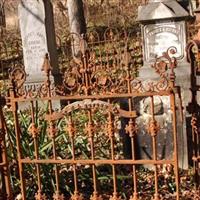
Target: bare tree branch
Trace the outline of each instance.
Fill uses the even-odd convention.
[[[4,5],[6,0],[1,0],[0,4],[2,8]]]
[[[67,13],[66,15],[67,6],[65,6],[61,0],[58,0],[57,5],[58,8],[62,14],[65,18],[68,18]]]

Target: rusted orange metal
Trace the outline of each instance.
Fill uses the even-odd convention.
[[[71,180],[74,184],[71,196],[71,200],[80,200],[84,199],[84,195],[80,188],[79,173],[78,166],[90,167],[91,171],[92,189],[91,200],[98,200],[107,199],[100,189],[100,181],[98,178],[97,168],[100,166],[110,166],[111,172],[110,183],[112,187],[108,189],[111,193],[109,199],[112,200],[118,200],[122,199],[119,188],[118,175],[118,166],[131,166],[131,193],[127,198],[131,200],[137,200],[142,196],[142,192],[139,187],[138,178],[137,165],[144,164],[152,165],[154,170],[154,193],[151,197],[155,200],[161,199],[159,183],[159,165],[173,165],[176,187],[176,200],[180,200],[177,142],[177,134],[175,96],[176,89],[174,68],[176,67],[176,60],[169,56],[174,52],[171,47],[162,57],[156,58],[155,62],[151,67],[155,70],[158,75],[158,80],[153,80],[146,84],[137,77],[132,58],[133,53],[129,46],[129,42],[128,37],[125,37],[123,42],[118,43],[116,34],[110,29],[105,32],[105,41],[93,41],[93,43],[88,42],[80,36],[81,56],[71,60],[63,75],[63,84],[59,86],[54,86],[51,81],[50,77],[51,67],[47,54],[42,69],[45,73],[46,79],[38,90],[28,90],[25,86],[25,80],[26,74],[24,68],[14,68],[10,73],[10,81],[9,96],[6,97],[9,105],[14,117],[15,131],[17,146],[18,163],[21,189],[22,200],[28,199],[26,188],[25,170],[26,166],[31,165],[35,166],[37,191],[35,195],[35,200],[45,200],[49,194],[45,194],[43,190],[45,184],[42,180],[42,165],[54,165],[55,188],[50,199],[58,200],[62,200],[66,197],[62,193],[60,184],[61,174],[60,169],[62,165],[67,165],[72,167],[72,173]],[[158,158],[157,151],[157,136],[160,130],[160,126],[156,119],[154,111],[154,100],[155,96],[166,96],[170,97],[170,101],[173,121],[173,143],[174,148],[172,158],[167,160]],[[135,142],[136,138],[139,133],[136,121],[137,116],[132,99],[134,97],[150,97],[151,101],[151,119],[146,127],[151,138],[153,154],[150,160],[144,159],[140,160],[135,158],[136,151]],[[50,156],[45,159],[40,153],[38,143],[41,129],[36,125],[35,118],[35,112],[36,102],[41,102],[48,101],[48,111],[44,118],[48,124],[46,133],[52,145],[52,152]],[[23,156],[22,145],[23,137],[21,133],[18,113],[19,105],[24,103],[30,106],[31,121],[28,130],[31,139],[34,145],[34,157]],[[116,146],[117,141],[116,134],[116,117],[124,117],[129,120],[124,131],[130,136],[131,144],[131,159],[118,158]],[[77,139],[78,129],[74,119],[74,112],[78,110],[84,112],[87,117],[87,121],[82,129],[88,141],[88,147],[90,156],[87,158],[79,157],[75,143]],[[106,155],[108,159],[101,159],[97,158],[98,143],[95,141],[95,137],[98,133],[98,126],[99,122],[94,120],[94,113],[101,110],[105,113],[105,122],[103,125],[103,135],[106,137],[109,148]],[[56,122],[61,119],[66,119],[65,129],[66,133],[69,137],[70,148],[71,156],[60,159],[57,141],[59,134]],[[66,105],[60,110],[54,111],[54,104],[55,100],[64,101]],[[124,110],[117,105],[123,97],[128,103],[128,110]],[[103,44],[101,48],[98,47]]]
[[[9,167],[9,163],[7,155],[6,141],[5,138],[6,133],[5,126],[5,120],[3,116],[3,112],[2,109],[5,104],[6,104],[5,99],[0,96],[0,173],[2,184],[2,192],[0,189],[0,199],[12,200],[13,199],[13,195],[11,187],[10,172]]]
[[[200,90],[200,88],[198,82],[197,82],[199,74],[200,53],[200,41],[198,40],[192,40],[188,45],[187,50],[188,60],[191,64],[191,91],[192,95],[190,104],[188,106],[188,111],[191,115],[191,119],[192,137],[192,155],[193,167],[195,179],[196,187],[199,188],[200,184],[200,125],[199,127],[200,121],[200,116],[199,114],[200,108],[197,96]]]

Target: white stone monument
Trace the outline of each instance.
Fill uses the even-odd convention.
[[[157,73],[150,67],[155,61],[156,57],[162,56],[163,53],[167,51],[171,47],[175,47],[177,51],[173,56],[177,59],[178,66],[175,70],[176,74],[176,85],[181,86],[181,93],[183,105],[183,112],[184,118],[182,123],[181,116],[181,112],[179,109],[177,112],[178,145],[179,161],[179,166],[185,170],[188,166],[188,156],[187,135],[186,130],[188,113],[186,111],[186,107],[191,100],[190,89],[190,67],[187,62],[185,49],[186,47],[186,21],[189,17],[189,14],[187,10],[183,8],[179,2],[175,0],[151,0],[145,5],[139,6],[138,11],[138,20],[142,24],[143,46],[143,56],[144,64],[140,71],[140,77],[145,81],[152,80],[156,80],[158,77]],[[168,148],[172,142],[172,138],[168,138],[167,143]],[[166,101],[162,96],[161,101],[166,102]],[[165,111],[168,108],[165,106]],[[167,104],[170,104],[169,100]],[[160,118],[162,117],[160,114]]]
[[[52,5],[50,0],[21,0],[18,9],[19,21],[21,33],[23,53],[23,57],[25,69],[27,76],[24,86],[25,91],[29,93],[34,92],[37,94],[37,91],[40,91],[42,84],[47,80],[46,73],[42,69],[44,62],[45,55],[48,53],[52,70],[50,75],[51,85],[56,85],[57,81],[59,81],[59,72],[57,60],[57,52],[55,34],[54,24],[53,17],[53,10]],[[58,108],[60,103],[56,102],[54,107]]]
[[[26,72],[28,75],[27,83],[28,82],[34,79],[34,81],[41,81],[44,79],[44,75],[41,71],[41,68],[44,61],[44,57],[46,53],[48,53],[47,41],[45,25],[45,13],[43,1],[41,0],[35,1],[37,0],[22,0],[22,1],[19,6],[19,18],[21,34],[23,50],[24,62]]]
[[[53,22],[53,14],[51,2],[48,0],[42,1],[44,0],[22,0],[18,7],[18,11],[21,34],[23,51],[23,56],[26,73],[28,74],[26,84],[30,88],[31,85],[39,85],[35,87],[38,87],[45,79],[45,73],[41,71],[42,66],[44,61],[45,54],[48,53],[50,57],[51,65],[53,69],[53,76],[58,74],[57,72],[58,70],[57,57],[55,37],[55,32]],[[46,14],[45,11],[49,11]]]

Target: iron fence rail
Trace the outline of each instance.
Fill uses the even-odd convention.
[[[140,180],[137,169],[138,165],[148,164],[152,166],[152,180],[153,186],[151,196],[154,200],[162,199],[162,189],[159,185],[160,180],[161,166],[169,165],[175,186],[175,195],[176,200],[180,199],[180,181],[179,176],[177,142],[176,99],[177,87],[175,83],[175,74],[176,60],[169,55],[174,52],[174,48],[170,48],[162,57],[157,58],[151,67],[158,75],[158,79],[149,81],[143,80],[134,74],[138,69],[134,68],[126,37],[120,49],[116,49],[113,34],[109,32],[113,42],[104,49],[102,55],[93,45],[89,46],[84,38],[79,37],[81,57],[72,59],[70,63],[63,74],[61,85],[54,85],[50,78],[51,69],[48,55],[45,56],[43,68],[44,80],[39,87],[31,86],[26,87],[26,74],[24,68],[19,65],[12,68],[9,74],[10,83],[8,87],[7,95],[3,98],[0,115],[1,155],[2,161],[0,165],[1,173],[5,183],[3,198],[14,199],[11,189],[9,169],[5,146],[5,121],[2,109],[6,99],[8,109],[12,114],[14,125],[12,131],[16,137],[17,165],[20,182],[20,192],[22,200],[30,199],[43,200],[47,199],[60,200],[67,198],[74,200],[80,200],[84,199],[99,200],[103,199],[118,200],[123,198],[121,192],[122,188],[119,180],[120,172],[119,167],[129,167],[123,172],[132,180],[127,185],[131,188],[126,197],[131,200],[136,200],[143,196],[143,192],[139,184]],[[158,143],[157,138],[160,133],[161,127],[157,120],[155,112],[155,96],[168,96],[169,100],[172,123],[171,129],[173,146],[173,151],[170,159],[163,159],[158,156]],[[149,97],[149,121],[143,127],[148,135],[151,146],[151,159],[138,159],[136,155],[137,149],[135,143],[138,134],[137,113],[133,101],[133,97]],[[126,118],[127,122],[123,133],[129,136],[131,146],[129,158],[119,156],[118,140],[116,135],[117,129],[116,121],[120,118]],[[47,143],[51,144],[47,157],[41,153],[40,135],[42,130],[41,123],[47,124],[44,133]],[[49,178],[53,177],[53,190],[45,193],[44,166],[50,166],[54,167],[49,172]],[[104,183],[108,188],[107,193],[102,190],[102,186],[98,172],[100,166],[109,167],[108,174],[108,182]],[[63,166],[67,167],[67,173],[72,194],[65,194],[61,183]],[[91,190],[84,190],[80,182],[80,175],[82,169],[91,169],[87,177]],[[28,125],[25,129],[20,121],[21,107],[22,103],[28,107]],[[76,142],[81,134],[85,136],[87,158],[83,157],[82,152],[77,147]],[[104,139],[107,149],[103,158],[99,158],[98,152],[103,147],[96,138],[97,134]],[[42,123],[37,118],[37,109],[41,102],[46,102],[46,112],[41,115]],[[197,177],[199,169],[198,165],[199,151],[197,147],[194,151],[194,169]],[[194,148],[198,146],[197,129],[193,122],[193,130]],[[31,197],[27,190],[30,178],[35,192]],[[64,142],[60,143],[58,138],[61,130],[67,138]],[[126,99],[127,109],[121,108],[120,103],[122,99]],[[94,117],[101,110],[103,118],[102,122]],[[78,119],[84,116],[83,125],[76,119],[76,112],[80,112]],[[54,106],[57,101],[64,103],[57,111]],[[63,120],[64,125],[59,130],[58,121]],[[25,137],[29,143],[24,145]]]
[[[60,178],[61,180],[60,166],[67,165],[71,166],[73,175],[70,180],[74,183],[71,199],[83,199],[83,195],[79,183],[79,172],[78,167],[82,166],[91,168],[92,172],[90,177],[92,184],[91,200],[100,199],[106,199],[105,194],[101,194],[97,170],[100,165],[111,167],[111,180],[109,193],[111,193],[109,199],[117,200],[122,198],[119,192],[118,173],[118,166],[124,165],[132,166],[131,174],[132,180],[132,193],[129,197],[132,200],[138,199],[141,194],[138,184],[136,165],[143,164],[150,164],[153,168],[154,194],[152,194],[155,200],[160,199],[159,176],[159,165],[169,164],[173,166],[173,172],[175,177],[176,191],[176,199],[180,199],[179,186],[178,157],[177,152],[177,136],[175,96],[175,60],[170,58],[167,52],[162,58],[158,58],[152,68],[154,68],[158,74],[158,80],[150,82],[146,85],[136,77],[134,71],[138,70],[133,67],[129,50],[126,41],[123,47],[115,51],[109,51],[114,48],[113,43],[104,50],[104,58],[92,47],[86,48],[84,38],[80,38],[80,50],[82,53],[82,58],[78,58],[74,64],[69,65],[64,74],[62,86],[53,86],[50,80],[50,68],[47,54],[44,61],[43,70],[46,76],[45,80],[39,88],[31,87],[26,91],[25,78],[26,74],[23,68],[14,68],[10,73],[11,84],[9,88],[9,95],[7,98],[8,105],[13,114],[14,121],[20,182],[22,199],[24,200],[29,198],[27,195],[26,166],[33,164],[35,167],[36,178],[34,182],[37,188],[35,199],[40,200],[50,198],[60,200],[65,198],[61,191]],[[155,95],[163,96],[164,95],[169,96],[172,114],[173,154],[171,160],[159,159],[157,153],[157,136],[159,133],[160,126],[156,120],[154,108],[154,99]],[[144,124],[151,139],[152,149],[152,159],[144,159],[140,160],[136,159],[135,154],[136,150],[135,143],[137,132],[137,125],[135,120],[137,117],[132,100],[133,97],[146,97],[150,97],[150,119],[148,124]],[[40,128],[35,121],[36,101],[47,101],[48,105],[47,113],[44,118],[48,125],[46,132],[52,145],[50,156],[43,159],[38,146],[40,132]],[[129,135],[131,143],[131,159],[116,159],[117,150],[116,147],[117,142],[116,137],[116,129],[115,118],[125,116],[128,120],[124,132]],[[77,125],[74,120],[74,111],[82,111],[87,118],[84,129],[84,133],[88,141],[89,155],[88,159],[80,159],[77,155],[77,148],[75,144],[77,139]],[[30,110],[30,114],[31,118],[28,130],[30,134],[30,140],[33,145],[34,155],[28,155],[22,149],[23,137],[19,119],[19,107],[22,102],[28,103]],[[103,127],[103,134],[107,137],[108,149],[107,155],[108,159],[97,159],[97,144],[94,136],[98,134],[98,121],[94,122],[94,113],[99,110],[103,110],[105,119],[105,123]],[[58,133],[56,122],[60,119],[65,119],[66,135],[68,135],[68,141],[71,149],[69,154],[72,159],[59,159],[58,143],[57,139]],[[52,175],[55,179],[54,191],[51,198],[43,192],[44,183],[42,181],[42,169],[44,164],[55,166]],[[59,111],[54,111],[53,106],[55,100],[66,100],[66,106]],[[124,110],[116,106],[114,102],[119,102],[123,98],[127,99],[128,110]],[[161,62],[166,65],[164,70],[158,67]],[[109,31],[110,38],[114,41],[113,34]],[[124,58],[124,62],[117,61]],[[15,77],[22,77],[21,81],[17,78]]]

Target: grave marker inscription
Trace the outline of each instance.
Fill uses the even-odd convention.
[[[55,40],[55,34],[53,26],[47,28],[47,22],[49,22],[49,26],[51,25],[50,21],[54,19],[48,19],[53,17],[53,15],[47,14],[45,12],[45,6],[49,5],[49,1],[37,0],[22,0],[18,8],[21,34],[23,50],[24,63],[26,72],[28,75],[26,83],[34,82],[37,83],[43,81],[45,77],[45,73],[40,71],[42,67],[44,60],[45,54],[48,53],[50,54],[50,60],[55,61],[52,63],[51,61],[52,68],[57,68],[57,62],[55,58],[57,57],[55,50],[56,50],[56,45],[51,45],[53,44],[52,40]],[[51,34],[51,40],[49,45],[48,43],[48,38]],[[49,9],[48,12],[52,12],[48,6]]]
[[[50,77],[52,88],[60,78],[58,70],[57,50],[56,45],[55,33],[53,17],[53,11],[52,4],[50,0],[21,0],[21,1],[18,7],[19,22],[20,26],[22,42],[23,54],[24,63],[25,69],[27,76],[24,86],[25,91],[36,96],[41,89],[46,78],[47,78],[45,72],[41,70],[44,63],[45,54],[49,53],[50,62],[52,69],[52,73]],[[54,108],[59,108],[60,105],[56,100],[53,105]],[[40,102],[41,104],[44,102]]]
[[[143,5],[138,8],[138,20],[141,23],[143,39],[143,52],[144,64],[140,71],[140,76],[147,85],[149,80],[153,80],[158,81],[159,76],[151,67],[156,60],[156,57],[162,56],[164,52],[168,52],[170,54],[169,48],[176,50],[176,54],[170,55],[176,58],[178,65],[175,69],[176,75],[176,85],[181,87],[181,93],[176,95],[178,100],[181,97],[183,105],[179,106],[184,108],[183,112],[184,118],[182,122],[182,109],[177,110],[178,151],[179,157],[179,166],[185,170],[188,166],[187,148],[186,118],[187,120],[186,106],[190,100],[190,69],[186,60],[186,54],[185,50],[186,46],[186,20],[190,14],[175,0],[150,0],[147,4]],[[160,113],[156,116],[156,120],[162,123],[163,119],[166,122],[162,129],[161,129],[157,139],[159,148],[158,153],[166,159],[169,156],[173,149],[172,142],[172,132],[167,128],[171,126],[172,122],[169,111],[170,100],[163,96],[159,98],[163,104],[164,114]],[[151,153],[151,146],[149,146],[148,137],[144,132],[143,137],[139,138],[141,146],[145,147],[145,151],[149,154]],[[145,121],[148,113],[144,113],[146,114],[141,116],[138,123]],[[145,105],[145,101],[138,102],[144,107]],[[166,154],[161,154],[162,150]],[[143,112],[141,108],[139,112]],[[141,130],[145,129],[141,126]]]
[[[154,60],[156,56],[161,56],[163,52],[164,52],[171,46],[175,47],[177,49],[177,53],[174,56],[178,59],[182,59],[184,56],[184,51],[185,45],[184,47],[185,41],[185,37],[184,33],[185,27],[185,23],[181,22],[168,22],[170,23],[154,24],[144,25],[144,29],[143,27],[144,33],[144,38],[147,38],[144,40],[145,56],[145,61],[150,62]]]

